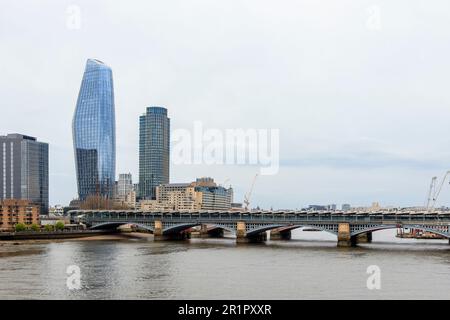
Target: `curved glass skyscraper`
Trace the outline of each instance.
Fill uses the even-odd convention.
[[[113,82],[111,69],[100,60],[88,59],[82,81],[72,125],[79,199],[84,200],[89,195],[99,195],[112,198],[115,180],[115,115]]]

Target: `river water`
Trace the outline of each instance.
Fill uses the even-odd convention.
[[[234,239],[192,239],[185,242],[155,242],[151,239],[93,240],[75,240],[55,242],[22,243],[18,245],[4,243],[0,245],[0,299],[6,299],[392,299],[396,298],[413,299],[450,299],[450,246],[446,240],[395,239],[392,229],[373,233],[373,242],[353,248],[337,248],[335,236],[322,232],[307,232],[295,230],[291,241],[268,241],[263,244],[236,244]],[[70,290],[67,285],[67,268],[70,264],[79,266],[81,274],[81,288]],[[369,290],[367,286],[367,268],[372,265],[379,266],[381,288]]]

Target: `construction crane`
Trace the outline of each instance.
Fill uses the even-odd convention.
[[[430,204],[427,208],[428,212],[429,211],[433,210],[439,196],[441,192],[443,186],[447,178],[450,174],[450,170],[446,172],[440,183],[438,188],[436,189],[434,186],[434,190],[432,199]],[[433,189],[432,187],[431,189]],[[433,179],[432,180],[433,182]]]
[[[226,183],[231,180],[228,178],[222,183],[223,188],[224,186],[225,188]]]
[[[427,211],[429,207],[433,197],[436,191],[436,185],[437,177],[435,176],[433,177],[432,177],[428,193],[426,203],[425,209],[426,207]]]
[[[259,174],[256,174],[253,179],[250,190],[249,191],[244,197],[244,202],[243,200],[244,205],[244,209],[247,211],[249,207],[250,203],[250,201],[254,186],[256,179],[258,175]]]

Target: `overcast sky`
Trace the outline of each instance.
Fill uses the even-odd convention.
[[[66,204],[77,195],[71,128],[71,123],[84,68],[87,58],[98,58],[113,69],[116,115],[117,157],[116,173],[131,172],[136,182],[138,178],[138,118],[147,106],[158,105],[168,108],[173,128],[192,129],[194,121],[202,121],[205,128],[227,129],[231,128],[280,129],[280,169],[277,175],[259,177],[255,185],[252,204],[268,208],[299,208],[309,204],[350,203],[354,205],[370,205],[373,200],[383,205],[423,205],[432,175],[442,176],[450,166],[450,40],[450,4],[447,0],[347,1],[292,0],[288,1],[245,0],[213,1],[209,0],[121,1],[28,1],[2,0],[0,6],[0,134],[17,132],[35,136],[50,144],[50,204]],[[235,201],[241,202],[258,168],[253,166],[171,165],[171,182],[191,181],[198,176],[213,176],[219,183],[228,180],[235,190]],[[450,205],[450,187],[445,184],[439,204]],[[80,8],[80,28],[73,21],[74,8]]]

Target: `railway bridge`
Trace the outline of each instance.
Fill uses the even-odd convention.
[[[404,212],[322,212],[300,211],[255,211],[247,212],[225,211],[171,211],[151,212],[128,210],[73,210],[69,212],[73,221],[84,223],[91,229],[114,229],[126,224],[132,224],[149,231],[153,233],[155,241],[164,240],[179,240],[187,238],[192,227],[200,227],[200,234],[204,237],[223,234],[216,230],[226,230],[234,234],[237,242],[257,242],[266,240],[266,231],[270,231],[270,239],[290,239],[292,229],[303,227],[308,227],[321,230],[336,235],[338,246],[351,246],[361,242],[370,242],[374,231],[397,228],[412,228],[436,234],[450,239],[450,213],[434,212],[430,213]]]

